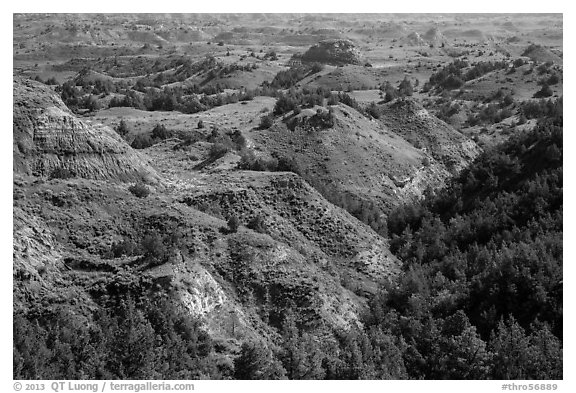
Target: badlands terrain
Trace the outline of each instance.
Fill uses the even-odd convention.
[[[559,14],[359,14],[14,14],[13,23],[13,229],[14,379],[562,379],[562,153],[563,21]]]

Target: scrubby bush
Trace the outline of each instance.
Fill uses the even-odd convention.
[[[236,215],[232,215],[228,220],[227,222],[228,228],[231,233],[236,233],[240,225],[240,221]]]
[[[250,220],[247,225],[248,228],[260,233],[264,233],[266,231],[264,218],[260,215],[257,215]]]
[[[152,265],[159,265],[164,263],[168,261],[171,254],[168,248],[165,243],[162,235],[155,231],[151,231],[146,235],[142,238],[140,245],[142,251],[145,259]]]
[[[127,126],[126,122],[122,119],[118,125],[114,128],[117,133],[122,137],[124,138],[129,132],[128,126]]]
[[[514,60],[513,65],[516,68],[523,66],[525,64],[525,60],[520,58],[516,58],[518,59]]]
[[[216,160],[224,156],[230,149],[230,148],[222,143],[217,142],[219,143],[214,143],[211,147],[209,153],[209,159],[212,160]]]
[[[75,174],[70,170],[66,168],[62,167],[56,167],[50,174],[49,178],[52,179],[67,179],[75,177]]]
[[[520,107],[520,111],[526,118],[531,119],[547,116],[552,117],[557,117],[562,116],[563,108],[563,98],[561,97],[555,100],[550,99],[546,100],[542,99],[537,101],[526,101],[522,103]]]
[[[331,128],[335,125],[335,118],[334,113],[332,107],[328,111],[320,109],[317,110],[316,114],[309,118],[307,122],[313,127],[322,129]]]
[[[299,104],[298,100],[291,96],[282,94],[277,100],[274,107],[273,111],[274,115],[282,115],[295,109]]]
[[[138,134],[134,139],[131,144],[131,147],[137,149],[144,149],[149,147],[153,145],[154,143],[151,138],[147,135],[143,134]]]
[[[272,114],[268,113],[260,118],[259,128],[262,129],[266,129],[270,128],[273,124],[273,118]]]
[[[549,97],[553,95],[553,91],[546,82],[542,86],[541,90],[540,90],[533,95],[534,98],[544,98]]]
[[[381,115],[380,108],[373,102],[371,102],[370,105],[367,106],[365,110],[367,114],[368,114],[374,118],[377,119],[379,119]]]
[[[173,133],[167,129],[164,125],[158,124],[153,128],[151,135],[153,139],[162,140],[164,140],[172,137]]]
[[[142,183],[135,183],[128,188],[131,193],[139,198],[143,198],[147,197],[150,193],[150,191],[147,186]]]
[[[554,85],[558,84],[560,80],[558,75],[555,73],[554,72],[546,81],[546,83],[549,85]]]
[[[311,73],[316,73],[320,72],[324,69],[324,65],[318,62],[313,62],[311,66]]]
[[[241,153],[241,158],[238,164],[238,169],[244,170],[263,171],[276,171],[278,166],[278,161],[274,157],[267,159],[263,157],[257,157],[252,150],[248,149],[242,149],[240,155]]]
[[[110,253],[113,258],[118,258],[125,255],[130,256],[134,254],[138,250],[138,246],[133,240],[128,238],[125,238],[119,242],[114,244],[111,248]]]
[[[413,94],[413,88],[412,83],[411,83],[406,76],[400,83],[398,88],[398,92],[400,96],[404,97],[407,96],[412,96]]]

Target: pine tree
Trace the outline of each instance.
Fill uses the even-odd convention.
[[[234,378],[242,380],[258,380],[281,379],[285,379],[285,371],[281,365],[264,343],[247,341],[241,347],[240,355],[234,361]]]

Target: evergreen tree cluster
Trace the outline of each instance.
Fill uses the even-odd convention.
[[[99,307],[89,315],[83,317],[63,306],[27,314],[15,313],[13,325],[14,332],[13,375],[15,379],[196,379],[221,378],[222,370],[227,368],[213,359],[214,353],[213,342],[201,327],[199,321],[192,318],[164,293],[150,293],[150,282],[145,285],[132,279],[128,282],[114,282],[105,292],[97,288],[93,291],[99,302]]]
[[[386,287],[372,301],[373,323],[388,328],[410,345],[404,358],[409,375],[418,378],[443,378],[562,379],[562,116],[542,119],[532,132],[514,137],[507,142],[484,153],[444,190],[419,204],[400,207],[390,215],[388,223],[392,250],[405,264],[398,284]],[[459,358],[463,364],[453,364]]]
[[[428,82],[425,85],[426,92],[432,88],[438,88],[441,90],[450,90],[457,89],[464,85],[465,82],[472,80],[495,70],[508,68],[508,62],[504,61],[484,61],[478,62],[471,66],[467,61],[458,59],[452,62],[431,75]],[[466,72],[462,71],[467,68]]]

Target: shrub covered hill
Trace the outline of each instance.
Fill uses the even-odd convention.
[[[274,110],[262,115],[257,106],[273,100],[260,96],[249,104],[233,103],[198,114],[198,127],[185,133],[155,126],[147,145],[136,152],[112,129],[73,115],[50,87],[15,76],[14,81],[13,277],[14,327],[14,379],[347,379],[452,378],[541,379],[562,378],[562,100],[534,129],[484,153],[464,137],[408,99],[363,108],[343,95],[329,95],[308,105],[294,105],[289,94],[277,96]],[[229,129],[214,122],[226,112],[238,128]],[[253,108],[258,127],[239,108]]]
[[[326,106],[319,105],[302,109],[298,107],[275,117],[272,126],[250,131],[249,136],[260,153],[265,152],[274,157],[288,157],[298,165],[293,169],[324,195],[329,201],[347,210],[381,234],[386,235],[386,216],[400,201],[411,200],[422,197],[428,188],[436,188],[444,184],[446,179],[468,165],[480,152],[474,142],[431,114],[411,98],[399,99],[386,104],[373,105],[365,109],[344,93],[329,99]],[[275,112],[287,110],[280,107],[284,97],[276,102]]]

